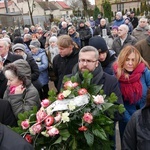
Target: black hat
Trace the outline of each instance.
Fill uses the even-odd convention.
[[[84,20],[80,20],[79,23],[79,24],[83,23],[84,25],[85,21]]]
[[[109,51],[108,50],[108,49],[107,45],[105,41],[102,37],[98,36],[95,36],[89,39],[89,45],[94,47],[101,53]]]

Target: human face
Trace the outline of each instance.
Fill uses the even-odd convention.
[[[82,72],[86,70],[88,70],[90,72],[94,71],[95,69],[98,65],[98,61],[95,57],[95,52],[91,51],[87,52],[80,52],[79,55],[79,70]]]
[[[55,41],[51,41],[53,42],[49,42],[49,45],[52,47],[58,46],[57,45]]]
[[[107,53],[105,52],[103,53],[99,53],[99,58],[100,62],[106,61],[105,60],[107,56]]]
[[[133,51],[127,58],[124,64],[124,69],[130,72],[132,72],[135,68],[135,54]]]
[[[0,56],[4,57],[8,54],[9,48],[9,47],[5,45],[3,41],[0,41]]]
[[[23,56],[24,54],[24,52],[22,50],[18,49],[13,52],[17,55],[19,55]]]
[[[38,50],[38,48],[34,47],[32,47],[31,49],[30,47],[32,54],[36,54]]]
[[[103,26],[107,25],[106,24],[106,20],[105,19],[101,19],[100,21],[100,25]]]
[[[118,30],[116,29],[112,29],[111,33],[112,31],[112,35],[117,35],[118,34]]]
[[[23,84],[23,82],[22,81],[18,79],[18,77],[13,74],[10,70],[6,70],[5,72],[5,76],[7,79],[8,80],[7,83],[8,86],[18,86]]]
[[[125,28],[121,26],[118,28],[118,35],[119,37],[123,37],[128,34],[127,33],[127,32]]]
[[[145,20],[141,20],[139,21],[139,25],[142,29],[143,28],[147,25],[147,21]]]
[[[75,32],[74,29],[70,29],[69,28],[68,33],[71,35]]]
[[[58,45],[59,53],[61,56],[62,57],[68,56],[72,53],[73,49],[73,46],[70,46],[66,48],[59,46]]]

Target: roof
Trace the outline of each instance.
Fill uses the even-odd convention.
[[[62,8],[66,9],[70,9],[70,8],[65,2],[61,1],[56,1]]]
[[[46,2],[40,1],[36,1],[43,9],[43,10],[47,11],[45,10],[57,10],[58,9],[56,5],[55,5],[51,2]]]
[[[0,9],[5,8],[5,3],[1,1],[0,4]],[[9,6],[14,2],[10,1],[8,3],[7,1],[7,6]]]

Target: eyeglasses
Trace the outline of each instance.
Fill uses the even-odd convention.
[[[94,60],[90,60],[80,59],[79,62],[80,63],[84,64],[86,61],[86,64],[91,64],[95,62],[97,62],[97,60],[93,61]]]

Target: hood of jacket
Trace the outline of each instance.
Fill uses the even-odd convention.
[[[26,77],[26,85],[29,86],[27,85],[31,84],[31,69],[27,61],[22,59],[20,59],[15,61],[12,63],[16,66],[18,74],[19,74]]]

